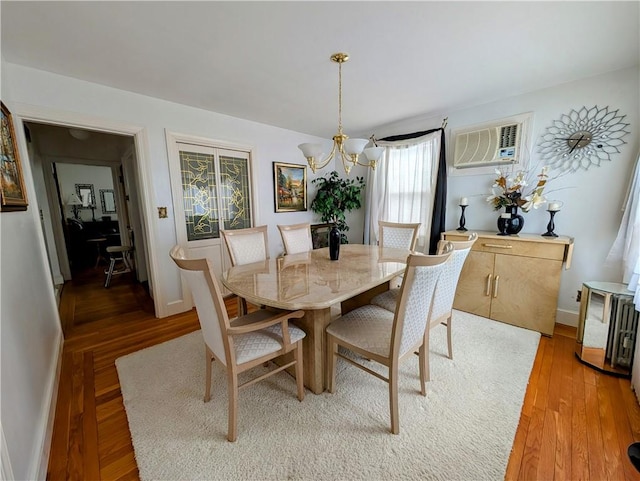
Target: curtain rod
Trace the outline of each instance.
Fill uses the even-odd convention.
[[[409,134],[403,134],[392,136],[387,137],[378,140],[388,141],[407,140],[413,138],[419,137],[439,130],[444,130],[448,123],[448,117],[445,117],[442,121],[441,127],[424,131],[416,132]],[[371,135],[369,139],[376,147],[377,145],[377,140],[374,135]]]

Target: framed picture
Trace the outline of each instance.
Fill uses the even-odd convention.
[[[81,209],[90,209],[95,208],[96,202],[93,184],[75,184],[76,193],[78,197],[82,203],[79,207]]]
[[[115,200],[114,190],[110,189],[99,189],[100,198],[101,202],[101,209],[104,214],[116,213],[116,209]]]
[[[12,118],[10,112],[4,104],[0,102],[1,110],[1,144],[0,155],[1,187],[1,198],[0,211],[7,211],[26,210],[28,205],[21,164],[16,143],[16,138]]]
[[[307,189],[306,166],[302,165],[290,164],[274,162],[274,176],[275,212],[282,212],[307,211]]]

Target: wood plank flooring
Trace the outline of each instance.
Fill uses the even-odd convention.
[[[154,317],[152,303],[141,286],[125,276],[116,277],[108,290],[102,287],[103,275],[97,271],[65,285],[59,311],[66,336],[48,474],[48,480],[127,480],[139,478],[114,360],[121,356],[183,335],[199,328],[195,310],[159,320]],[[640,475],[629,462],[626,454],[628,445],[640,439],[640,409],[628,380],[602,374],[580,363],[573,354],[575,330],[558,325],[553,338],[542,337],[534,363],[505,477],[509,480],[583,480],[590,481],[613,480],[640,480]],[[235,315],[237,306],[234,298],[226,302],[230,315]]]

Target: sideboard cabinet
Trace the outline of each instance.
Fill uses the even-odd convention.
[[[517,236],[500,236],[492,232],[477,232],[478,238],[468,256],[460,276],[453,306],[456,309],[540,332],[549,336],[553,335],[562,268],[564,263],[566,270],[570,267],[573,244],[573,238],[562,236],[555,238],[547,238],[532,234],[521,234]],[[455,241],[468,239],[467,233],[456,231],[448,231],[441,234],[442,239]]]

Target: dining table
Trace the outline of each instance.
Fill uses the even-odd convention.
[[[404,272],[409,251],[405,249],[385,248],[372,245],[345,244],[340,247],[339,260],[331,260],[328,247],[233,267],[223,272],[221,279],[224,286],[231,292],[255,305],[287,310],[304,310],[304,318],[291,320],[306,333],[303,343],[303,364],[305,385],[314,393],[318,394],[324,391],[326,384],[325,366],[326,362],[325,328],[338,316],[368,303],[376,295],[389,289],[389,283]]]

